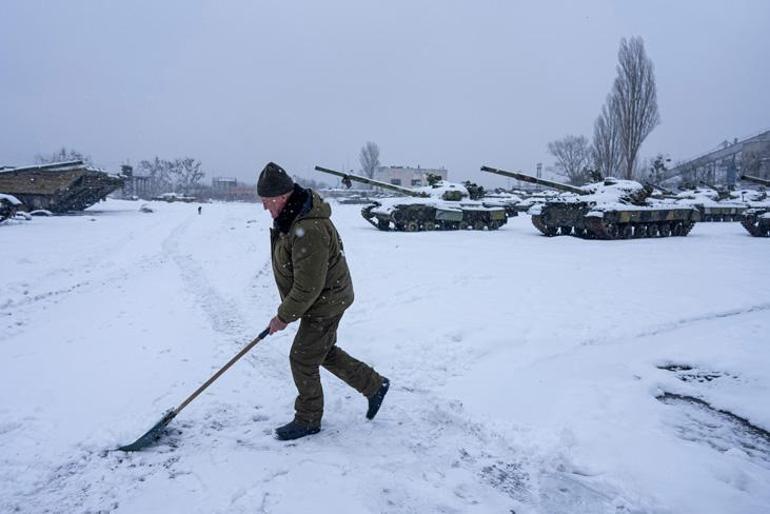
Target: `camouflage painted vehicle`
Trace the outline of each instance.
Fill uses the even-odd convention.
[[[650,186],[631,181],[608,178],[603,181],[579,187],[543,179],[520,173],[483,166],[481,170],[561,190],[563,193],[530,210],[533,225],[546,236],[571,235],[588,239],[615,239],[686,236],[700,218],[699,212],[691,206],[679,206],[650,199],[653,190]]]
[[[0,193],[0,222],[13,217],[16,213],[18,208],[22,205],[20,201],[12,195],[4,194]]]
[[[508,217],[517,217],[522,210],[522,197],[513,193],[503,192],[493,192],[491,193],[485,193],[481,200],[483,204],[489,207],[498,207],[504,209]]]
[[[748,231],[751,236],[758,237],[770,237],[770,199],[765,191],[760,191],[753,199],[749,201],[749,207],[743,213],[741,221],[742,226]],[[758,184],[765,187],[770,187],[770,180],[742,174],[741,179]]]
[[[689,205],[695,207],[701,214],[701,221],[708,222],[725,222],[740,221],[747,205],[741,201],[738,196],[709,186],[708,189],[697,189],[685,191],[678,194],[673,197],[677,205]]]
[[[362,208],[361,215],[371,224],[382,231],[403,231],[408,232],[442,230],[495,230],[508,222],[505,208],[485,205],[482,201],[469,200],[467,190],[464,186],[439,180],[435,185],[421,188],[411,189],[348,173],[344,173],[316,165],[315,170],[341,177],[343,184],[350,188],[352,181],[368,184],[404,195],[400,198],[381,198]]]

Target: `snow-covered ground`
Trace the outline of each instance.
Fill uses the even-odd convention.
[[[339,345],[392,379],[392,389],[374,422],[364,420],[366,400],[324,371],[326,410],[321,434],[291,443],[275,441],[271,431],[291,418],[295,392],[286,355],[296,327],[265,340],[178,416],[161,445],[131,455],[110,450],[143,434],[167,408],[174,407],[268,324],[278,302],[269,261],[268,216],[257,204],[203,205],[152,203],[153,213],[139,213],[139,203],[109,200],[80,215],[5,222],[0,231],[0,512],[373,512],[641,512],[756,513],[770,511],[770,441],[762,430],[770,430],[770,247],[766,239],[750,237],[738,223],[698,224],[687,238],[600,241],[542,237],[523,215],[496,232],[385,233],[377,231],[359,216],[360,206],[333,205],[334,217],[344,240],[358,298],[341,323]]]

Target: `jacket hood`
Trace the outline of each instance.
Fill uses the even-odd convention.
[[[330,218],[332,212],[330,204],[325,201],[318,193],[310,189],[306,190],[310,193],[311,204],[309,210],[300,213],[297,219],[309,219]]]

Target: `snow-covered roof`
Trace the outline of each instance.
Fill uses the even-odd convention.
[[[18,206],[22,204],[22,202],[20,201],[15,197],[13,195],[0,193],[0,200],[4,200],[10,203],[10,204]]]

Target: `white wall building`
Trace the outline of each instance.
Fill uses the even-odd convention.
[[[444,168],[422,168],[419,166],[415,168],[406,166],[380,166],[375,172],[374,179],[384,182],[407,187],[419,187],[428,185],[427,178],[428,173],[438,175],[444,180],[448,180],[448,171]]]

